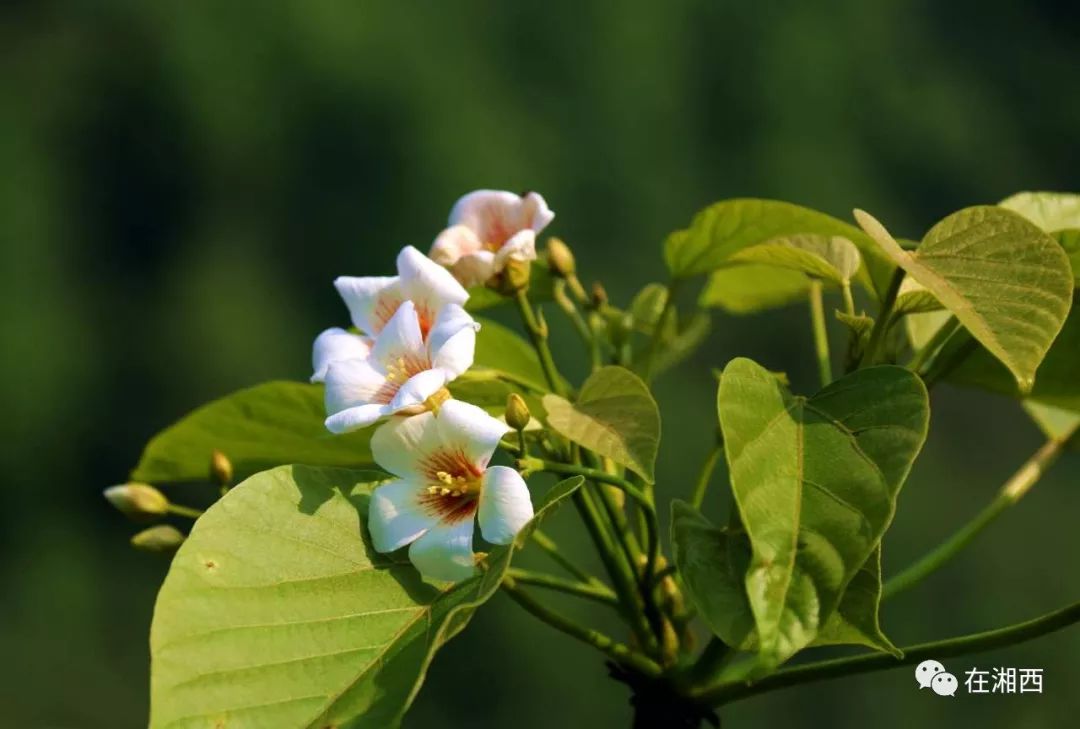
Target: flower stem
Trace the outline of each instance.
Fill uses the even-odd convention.
[[[913,564],[887,581],[883,588],[883,598],[888,598],[915,585],[947,563],[969,544],[978,534],[1024,496],[1056,461],[1073,435],[1079,428],[1075,425],[1065,432],[1049,440],[1034,454],[1003,484],[995,498],[972,519],[944,542]]]
[[[204,512],[201,510],[172,503],[169,503],[167,508],[168,512],[175,515],[193,519],[198,519]]]
[[[508,574],[502,581],[502,588],[517,604],[546,624],[599,650],[620,664],[649,677],[659,677],[663,670],[658,664],[646,656],[596,630],[583,626],[543,605],[518,586],[514,577]]]
[[[585,582],[575,582],[552,575],[515,568],[510,568],[507,573],[520,583],[549,589],[580,597],[618,608],[619,604],[617,595],[608,587]]]
[[[879,350],[882,345],[887,330],[891,323],[892,313],[900,287],[905,275],[904,268],[896,267],[878,311],[878,315],[874,323],[867,346],[860,363],[860,367],[876,364],[878,360]]]
[[[562,396],[566,394],[564,384],[552,357],[547,341],[548,334],[546,325],[542,324],[534,311],[525,291],[520,289],[514,296],[522,319],[537,353],[548,385],[553,392]]]
[[[925,376],[926,366],[961,326],[955,316],[951,316],[946,321],[915,354],[907,366],[908,370]]]
[[[704,462],[693,492],[691,503],[695,509],[700,509],[705,494],[723,449],[722,445],[716,445],[709,453]]]
[[[1034,619],[1002,628],[939,641],[925,643],[903,648],[903,659],[897,659],[892,654],[879,653],[821,661],[783,669],[756,681],[735,681],[709,686],[693,691],[695,698],[710,705],[720,705],[761,693],[821,680],[888,669],[915,664],[927,659],[937,660],[1009,646],[1030,640],[1066,627],[1080,620],[1080,602],[1068,606]]]
[[[620,599],[623,618],[641,643],[651,652],[657,651],[657,641],[641,612],[641,603],[634,589],[635,580],[631,565],[620,559],[620,555],[610,535],[603,525],[592,494],[582,488],[573,493],[572,499],[591,538]]]
[[[646,515],[649,538],[647,561],[644,573],[647,587],[651,587],[651,581],[654,574],[659,548],[659,531],[658,520],[654,506],[645,494],[627,480],[599,469],[589,468],[572,464],[564,464],[532,458],[522,459],[521,465],[528,470],[541,470],[564,475],[581,475],[591,480],[615,486],[635,500]]]
[[[553,297],[556,303],[572,323],[588,352],[591,370],[594,372],[601,367],[602,363],[600,348],[599,344],[594,333],[566,292],[567,281],[558,279],[553,284]]]
[[[600,587],[607,587],[597,578],[589,574],[564,555],[553,540],[540,530],[536,528],[531,535],[532,540],[556,563],[572,576],[585,583]]]
[[[832,375],[828,339],[823,306],[823,283],[817,279],[813,279],[810,284],[809,293],[809,302],[816,354],[821,383],[823,387],[832,382]]]
[[[855,306],[850,281],[844,280],[841,288],[845,310],[846,313],[850,316],[855,316]]]

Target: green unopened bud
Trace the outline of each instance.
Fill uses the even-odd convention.
[[[548,239],[547,248],[547,261],[551,272],[557,277],[566,278],[574,275],[576,270],[576,264],[575,259],[569,247],[559,238],[552,237]]]
[[[177,529],[170,525],[158,525],[144,530],[133,536],[130,541],[131,545],[137,549],[152,552],[162,553],[175,551],[185,540],[185,536]]]
[[[603,285],[598,280],[592,284],[591,300],[590,302],[593,309],[599,310],[607,305],[609,301],[608,295]]]
[[[525,429],[531,420],[531,413],[524,399],[517,393],[510,393],[507,399],[507,403],[505,413],[505,420],[510,427],[517,431],[521,431]]]
[[[210,466],[210,472],[213,479],[219,486],[227,486],[232,483],[234,474],[233,467],[230,460],[219,450],[216,449],[212,451]]]
[[[529,261],[512,258],[507,261],[505,268],[498,276],[497,289],[504,295],[511,296],[528,289],[531,275],[531,265]]]
[[[162,493],[152,486],[139,483],[129,483],[108,488],[103,493],[104,497],[116,508],[127,516],[136,519],[142,519],[165,514],[169,509],[169,501]]]

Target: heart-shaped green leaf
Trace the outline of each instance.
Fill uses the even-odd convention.
[[[855,644],[890,653],[899,658],[904,654],[884,634],[880,628],[879,613],[882,592],[881,569],[881,550],[880,544],[849,582],[837,607],[819,631],[813,645],[830,645]]]
[[[750,539],[752,558],[744,581],[758,633],[760,657],[768,665],[778,664],[814,641],[839,602],[846,587],[870,557],[891,520],[899,490],[925,438],[929,414],[926,390],[919,378],[903,368],[888,366],[861,369],[831,384],[810,398],[793,396],[766,370],[747,358],[730,361],[722,374],[717,401],[732,486],[742,523]]]
[[[402,554],[381,555],[372,551],[366,530],[368,498],[373,486],[370,474],[348,470],[285,466],[259,474],[238,486],[201,517],[176,556],[158,598],[151,633],[151,727],[249,727],[261,729],[340,726],[383,728],[396,725],[415,695],[436,650],[465,627],[474,610],[494,594],[516,550],[530,531],[583,481],[579,476],[556,485],[513,545],[494,549],[486,559],[487,568],[475,577],[456,584],[424,583]]]
[[[1080,308],[1075,305],[1039,368],[1038,375],[1033,388],[1028,392],[1021,391],[1015,380],[1004,366],[984,348],[978,347],[949,372],[947,380],[954,384],[981,389],[1013,397],[1026,397],[1048,405],[1080,412],[1080,378],[1077,374],[1080,370]],[[963,340],[949,343],[938,358],[947,359],[952,357],[955,349],[966,346]]]
[[[745,577],[751,558],[751,549],[745,534],[733,535],[726,529],[716,527],[696,509],[686,502],[674,500],[671,509],[671,533],[674,562],[688,594],[699,615],[714,634],[730,646],[743,650],[752,650],[757,644],[754,617],[746,594]]]
[[[806,302],[811,282],[807,276],[799,271],[767,265],[751,264],[723,266],[712,273],[699,297],[699,306],[719,308],[731,314],[739,315],[750,314],[787,305],[797,301]]]
[[[756,199],[732,199],[716,203],[699,212],[686,230],[677,231],[669,236],[664,246],[665,260],[673,276],[679,278],[708,273],[727,263],[732,255],[745,248],[793,235],[810,234],[842,237],[854,243],[862,253],[868,275],[877,294],[883,292],[894,267],[866,234],[850,224],[814,210],[784,202]]]
[[[746,532],[715,527],[693,507],[681,500],[672,503],[672,542],[674,559],[688,594],[699,614],[712,631],[728,645],[744,651],[754,650],[758,646],[754,617],[746,592],[745,577],[751,561],[752,550]],[[811,645],[857,644],[897,655],[902,655],[881,631],[878,618],[881,589],[880,566],[880,546],[849,582],[837,607],[827,619]]]
[[[1024,409],[1047,438],[1058,439],[1070,438],[1069,443],[1073,449],[1080,449],[1080,438],[1074,437],[1080,428],[1080,413],[1043,404],[1029,399],[1022,404]]]
[[[543,401],[550,428],[568,439],[613,461],[637,473],[650,482],[654,481],[654,466],[660,439],[660,413],[647,385],[636,375],[623,367],[607,366],[599,369],[588,378],[582,386],[575,404],[555,395],[545,395]]]
[[[857,247],[848,239],[838,236],[803,234],[779,238],[743,249],[732,255],[729,260],[734,262],[763,264],[798,271],[810,276],[841,286],[849,284],[860,271],[861,257]]]
[[[1010,369],[1023,392],[1032,388],[1036,371],[1065,321],[1071,303],[1073,279],[1070,263],[1058,242],[1020,215],[998,207],[982,206],[959,210],[932,227],[915,253],[906,253],[879,222],[864,211],[854,212],[859,223],[893,260],[940,301],[982,345]]]
[[[514,331],[494,321],[476,317],[481,326],[477,336],[473,367],[465,375],[487,373],[502,377],[509,381],[519,383],[534,390],[543,391],[548,390],[543,371],[532,347]]]
[[[215,449],[222,451],[232,463],[238,481],[262,470],[286,463],[367,468],[374,468],[369,445],[370,429],[341,436],[333,436],[324,427],[325,414],[323,386],[304,383],[277,381],[251,387],[203,405],[157,435],[149,442],[131,476],[132,480],[153,483],[210,480],[210,456]]]
[[[1040,192],[1020,192],[1000,201],[999,206],[1013,211],[1023,216],[1045,231],[1051,233],[1071,229],[1080,229],[1080,195],[1072,193]]]

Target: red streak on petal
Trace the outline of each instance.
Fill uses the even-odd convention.
[[[427,513],[446,524],[455,524],[472,518],[478,509],[478,499],[476,494],[466,494],[457,496],[436,494],[422,494],[420,498],[420,503]]]
[[[377,300],[373,309],[372,318],[372,323],[376,327],[376,331],[368,333],[374,336],[384,328],[386,324],[392,317],[402,303],[402,299],[396,296],[390,295],[381,295]]]

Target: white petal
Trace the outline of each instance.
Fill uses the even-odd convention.
[[[428,347],[432,357],[432,365],[445,370],[451,379],[461,374],[472,365],[475,347],[475,334],[481,326],[461,307],[456,305],[447,305],[440,310],[434,325],[428,335]]]
[[[513,192],[481,189],[471,192],[461,197],[452,208],[449,218],[449,225],[461,224],[469,227],[483,240],[491,222],[514,216],[521,203],[521,198]]]
[[[401,358],[410,359],[418,357],[427,357],[420,325],[413,302],[405,301],[399,307],[374,340],[372,351],[372,357],[381,364],[397,366],[397,360]]]
[[[423,487],[405,480],[397,480],[378,486],[372,493],[369,504],[368,525],[374,547],[379,553],[391,552],[413,542],[436,524],[436,518],[430,515],[421,505],[418,498]]]
[[[370,359],[349,359],[329,363],[326,376],[325,401],[327,413],[332,415],[345,409],[370,403],[375,399],[376,395],[386,384],[386,376],[373,367]]]
[[[452,209],[449,221],[450,225],[464,225],[472,229],[483,244],[490,246],[500,246],[519,230],[530,229],[538,233],[554,218],[554,214],[548,207],[543,197],[532,191],[523,197],[507,191],[479,190],[463,196]]]
[[[444,386],[447,378],[445,372],[439,369],[423,370],[409,378],[400,388],[391,403],[391,409],[395,412],[417,405],[421,404]]]
[[[373,459],[381,468],[394,475],[404,477],[420,473],[419,461],[440,447],[440,435],[434,414],[429,411],[414,416],[393,418],[378,428],[372,436],[370,443]]]
[[[451,304],[443,307],[439,310],[427,339],[429,350],[434,353],[451,337],[466,327],[478,331],[480,326],[464,308],[458,305]]]
[[[482,243],[473,230],[463,225],[453,225],[443,230],[436,238],[430,250],[430,258],[440,265],[450,267],[459,260],[462,256],[474,253],[482,249]]]
[[[460,449],[471,462],[482,467],[488,463],[502,436],[511,430],[506,424],[491,416],[477,406],[457,400],[449,400],[440,407],[437,419],[441,440],[446,445]]]
[[[439,523],[410,545],[409,558],[423,576],[444,581],[460,581],[475,574],[475,565],[472,547],[474,526],[472,517],[453,524]]]
[[[345,409],[331,415],[324,421],[325,426],[331,433],[342,434],[369,426],[392,413],[390,406],[382,404],[366,404]]]
[[[447,304],[463,305],[468,298],[468,293],[447,269],[432,260],[412,246],[406,246],[399,254],[397,263],[402,289],[405,297],[414,301],[419,315],[430,323],[441,308]]]
[[[545,228],[555,217],[555,213],[549,209],[545,200],[539,193],[533,192],[529,192],[524,198],[526,211],[531,214],[530,226],[534,231],[539,232]]]
[[[433,351],[432,366],[445,373],[447,380],[451,380],[462,374],[472,366],[474,359],[477,329],[470,326],[459,331],[437,349]]]
[[[509,544],[521,529],[535,514],[528,488],[522,477],[516,470],[502,466],[491,466],[485,472],[482,489],[479,501],[478,520],[484,539],[494,544]]]
[[[404,298],[400,286],[399,277],[343,277],[335,279],[334,284],[349,310],[353,324],[362,332],[370,336],[376,335],[391,316]]]
[[[461,257],[452,268],[453,275],[463,286],[470,287],[482,285],[488,281],[496,272],[495,265],[495,254],[487,249]]]
[[[370,353],[371,344],[369,339],[340,328],[334,327],[324,331],[314,340],[312,357],[314,373],[311,377],[311,382],[320,382],[325,379],[329,364],[333,362],[354,359],[365,359]]]
[[[494,267],[496,271],[501,271],[510,260],[528,262],[536,259],[535,242],[535,232],[530,229],[519,231],[513,236],[496,252],[494,260]]]

